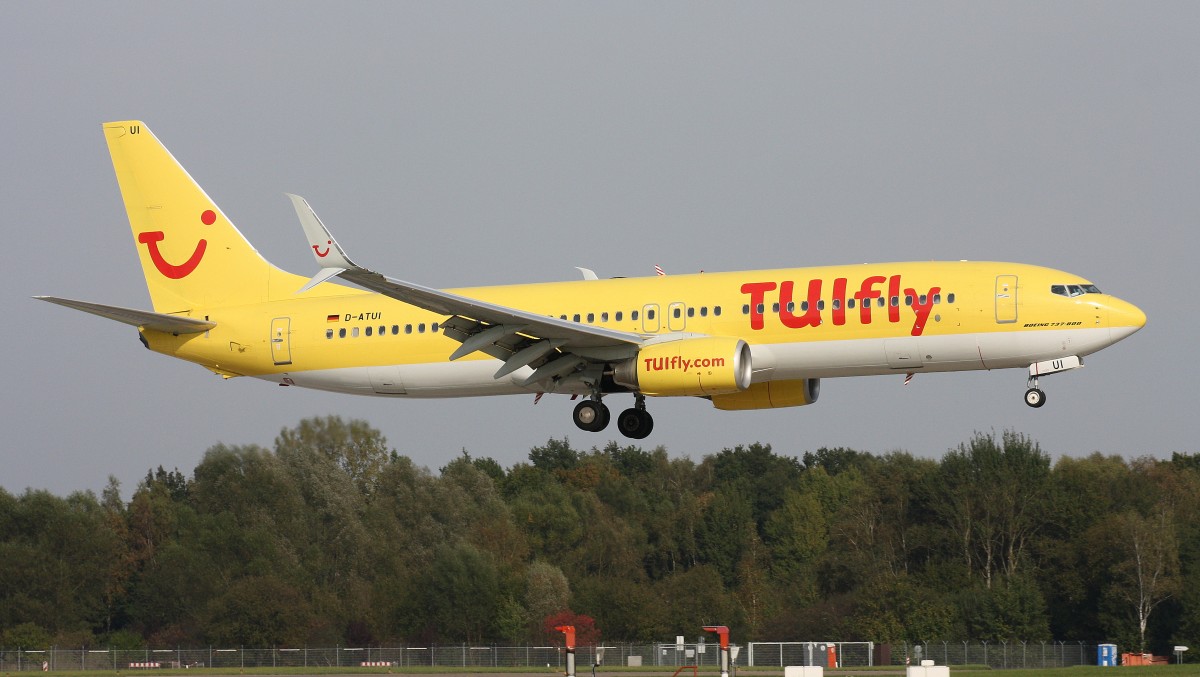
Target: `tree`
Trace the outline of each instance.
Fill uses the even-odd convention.
[[[720,573],[725,585],[732,587],[737,583],[737,566],[742,552],[755,530],[747,483],[743,482],[726,485],[712,497],[704,512],[696,532],[698,552],[700,562],[711,566]]]
[[[575,646],[590,647],[599,646],[601,635],[593,619],[589,616],[573,612],[568,609],[547,616],[542,620],[542,634],[556,644],[563,645],[566,636],[555,628],[565,626],[574,626],[575,638]]]
[[[1012,576],[1019,570],[1032,540],[1048,522],[1049,478],[1049,458],[1038,445],[1019,433],[1005,431],[999,444],[994,435],[977,433],[971,441],[946,454],[935,482],[927,487],[928,503],[953,535],[967,577],[979,576],[986,588],[992,586],[998,574]]]
[[[801,466],[796,458],[774,455],[771,445],[754,443],[747,446],[738,445],[731,449],[727,448],[715,455],[706,458],[704,464],[711,469],[713,485],[719,488],[729,485],[742,484],[741,493],[748,498],[753,518],[757,527],[761,528],[770,514],[782,504],[785,491],[801,477]]]
[[[541,619],[570,608],[570,591],[568,579],[558,567],[541,561],[535,561],[527,567],[525,577],[525,605],[533,618]]]
[[[309,641],[316,621],[306,600],[294,587],[275,577],[270,575],[246,577],[238,580],[209,603],[204,624],[206,638],[212,645],[242,645],[258,647],[283,646],[303,646]]]
[[[546,445],[532,448],[529,454],[530,461],[534,467],[547,472],[563,471],[573,469],[579,461],[580,454],[570,447],[569,440],[565,437],[561,440],[551,438]]]
[[[1114,545],[1118,558],[1112,571],[1114,578],[1112,593],[1126,602],[1137,625],[1140,651],[1145,651],[1147,626],[1154,610],[1179,591],[1179,564],[1174,519],[1171,511],[1163,507],[1154,514],[1144,517],[1131,511],[1117,516],[1113,521],[1113,531],[1118,538]]]
[[[400,622],[412,636],[428,641],[461,641],[476,642],[495,638],[499,634],[495,625],[501,605],[508,592],[503,590],[499,572],[487,554],[466,543],[440,545],[436,550],[433,559],[419,576],[410,592],[409,602],[403,610],[406,617]]]
[[[317,453],[332,462],[348,476],[360,493],[367,496],[374,492],[380,474],[389,461],[392,453],[384,436],[366,422],[358,419],[346,423],[339,416],[328,416],[303,419],[296,428],[282,430],[275,442],[276,452],[282,455],[303,449]]]

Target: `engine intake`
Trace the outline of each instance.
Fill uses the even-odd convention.
[[[748,345],[741,339],[722,337],[705,337],[676,340],[648,345],[640,351],[636,357],[614,365],[613,378],[617,383],[649,396],[710,396],[728,393],[736,393],[750,387],[752,370],[751,352]]]

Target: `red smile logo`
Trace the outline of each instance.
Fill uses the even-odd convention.
[[[141,232],[137,238],[139,243],[146,244],[150,258],[161,274],[170,279],[180,279],[187,276],[197,267],[205,252],[207,243],[203,238],[199,240],[194,251],[186,261],[178,265],[172,264],[165,260],[157,244],[166,237],[162,231]],[[205,210],[200,217],[201,222],[206,225],[212,225],[216,219],[216,213],[211,210]]]
[[[330,250],[330,246],[327,246],[323,252],[320,250],[319,245],[312,245],[312,248],[318,257],[323,258],[327,256]],[[331,245],[333,241],[327,241],[327,245]]]

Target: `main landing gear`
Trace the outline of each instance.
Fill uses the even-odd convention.
[[[635,393],[636,402],[634,407],[622,411],[617,417],[617,427],[621,434],[632,439],[643,439],[649,435],[653,428],[653,417],[645,410],[645,396]],[[573,413],[573,420],[577,427],[587,432],[599,432],[606,428],[610,421],[611,415],[607,406],[597,397],[582,401],[575,406]]]

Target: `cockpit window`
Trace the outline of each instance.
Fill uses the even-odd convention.
[[[1068,297],[1073,297],[1085,294],[1098,294],[1102,293],[1095,285],[1089,284],[1079,285],[1073,284],[1069,285],[1055,284],[1050,287],[1050,293]]]

